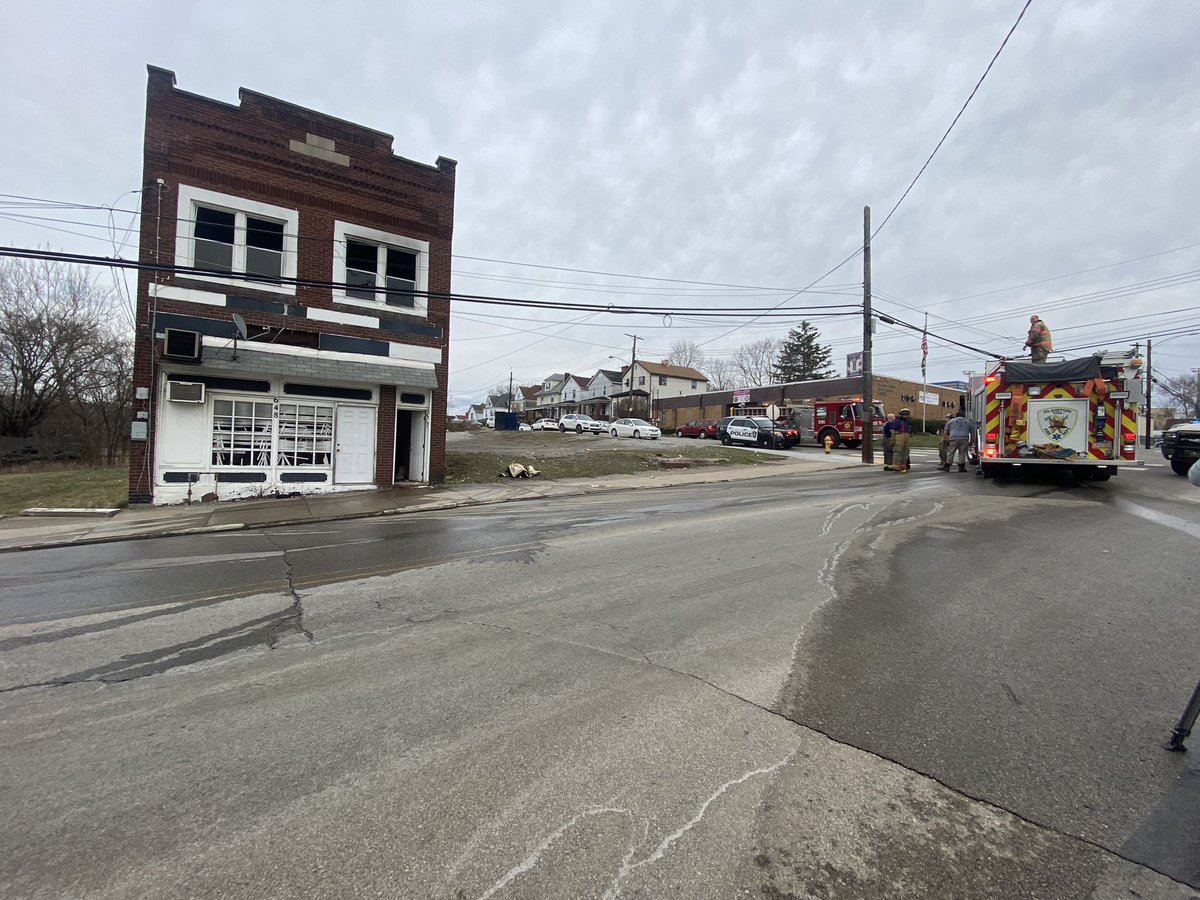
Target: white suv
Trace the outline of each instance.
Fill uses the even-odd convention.
[[[559,428],[560,432],[574,431],[577,435],[586,432],[599,434],[604,432],[604,424],[584,414],[568,414],[561,417],[559,421]]]

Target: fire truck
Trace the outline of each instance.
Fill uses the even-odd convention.
[[[833,401],[802,402],[786,408],[780,418],[784,424],[797,430],[800,443],[823,445],[827,436],[831,439],[833,448],[842,445],[852,449],[860,446],[863,438],[864,406],[860,397]],[[874,433],[876,446],[880,446],[884,413],[882,404],[874,403]]]
[[[979,425],[979,463],[984,477],[1019,472],[1023,467],[1056,466],[1067,468],[1080,480],[1106,481],[1122,467],[1142,464],[1135,460],[1137,411],[1142,400],[1141,360],[1133,352],[1103,352],[1084,358],[1036,363],[1026,360],[1002,360],[992,364],[984,374],[971,377],[969,417]]]

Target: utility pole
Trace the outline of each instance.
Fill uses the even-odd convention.
[[[510,369],[510,377],[507,403],[508,411],[513,413],[515,405],[513,395],[513,374]]]
[[[1151,363],[1152,339],[1148,338],[1145,367],[1144,403],[1145,407],[1146,427],[1144,442],[1144,446],[1147,450],[1152,448],[1153,419],[1152,394],[1152,372]]]
[[[629,373],[628,414],[629,418],[633,416],[634,369],[636,362],[636,347],[638,339],[637,335],[626,333],[626,336],[632,338],[633,343]]]
[[[862,463],[874,464],[873,447],[874,419],[872,373],[872,324],[871,301],[871,249],[870,206],[864,206],[863,232],[864,236],[863,251],[864,282],[863,293],[863,414]]]
[[[926,368],[925,347],[927,343],[928,317],[927,311],[924,317],[924,326],[922,334],[922,376],[923,380],[920,400],[922,408],[922,432],[926,432],[926,401],[927,387]]]

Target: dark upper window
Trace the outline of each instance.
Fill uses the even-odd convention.
[[[348,238],[345,243],[347,295],[361,299],[372,300],[379,299],[391,306],[413,308],[416,279],[417,254],[410,250]],[[377,295],[380,288],[388,290],[387,294]]]
[[[236,272],[278,279],[283,271],[284,223],[217,208],[197,205],[195,209],[193,263],[198,268],[227,272]]]

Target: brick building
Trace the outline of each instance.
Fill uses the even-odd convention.
[[[757,387],[735,391],[722,391],[663,398],[656,402],[658,423],[664,430],[672,431],[689,421],[699,419],[717,419],[727,415],[781,415],[804,402],[862,399],[862,377],[856,376]],[[872,378],[873,401],[890,414],[906,407],[912,410],[914,422],[919,426],[923,416],[931,427],[943,425],[948,411],[959,409],[959,399],[964,392],[949,386],[937,386],[877,375]]]
[[[148,67],[140,260],[144,264],[195,268],[190,272],[142,270],[139,276],[135,362],[135,407],[129,485],[130,502],[172,503],[213,494],[220,499],[285,493],[360,490],[406,482],[440,482],[444,477],[450,274],[456,162],[442,157],[430,166],[393,155],[393,137],[242,88],[238,106],[180,91],[171,71]]]

